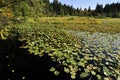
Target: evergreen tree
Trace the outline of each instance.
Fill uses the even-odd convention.
[[[120,3],[114,3],[110,4],[106,4],[103,10],[105,15],[108,17],[119,17],[120,9]]]
[[[59,0],[54,0],[53,3],[53,9],[56,15],[58,15],[60,10],[59,8],[58,1]]]
[[[103,10],[104,12],[108,13],[112,10],[110,10],[110,5],[108,4],[106,4]]]
[[[61,3],[59,3],[60,5],[60,15],[63,16],[64,16],[64,9]]]
[[[101,5],[97,4],[95,11],[97,13],[101,13],[99,14],[103,13],[103,5]]]
[[[89,5],[88,12],[91,12],[91,7]]]

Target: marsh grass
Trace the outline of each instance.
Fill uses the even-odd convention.
[[[92,33],[96,32],[111,33],[119,33],[120,29],[120,19],[118,18],[113,18],[115,19],[111,18],[105,18],[101,19],[100,17],[100,19],[91,17],[76,17],[70,16],[72,17],[43,17],[35,19],[33,18],[28,18],[27,21],[29,22],[33,22],[31,23],[35,22],[43,24],[49,24],[47,25],[52,24],[56,24],[57,27],[60,27],[64,29],[71,30],[77,30],[92,32]]]

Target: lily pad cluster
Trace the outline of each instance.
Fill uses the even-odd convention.
[[[103,65],[101,67],[99,66],[100,69],[104,69],[101,71],[103,71],[103,74],[108,75],[115,75],[110,73],[113,71],[111,70],[116,71],[115,72],[117,71],[117,74],[120,73],[120,33],[114,34],[108,33],[104,33],[94,32],[96,33],[85,32],[79,31],[81,32],[75,31],[69,30],[71,31],[67,31],[72,34],[78,38],[79,38],[81,45],[83,45],[81,50],[79,51],[82,51],[84,53],[90,53],[90,55],[94,54],[92,55],[95,55],[90,57],[92,58],[91,59],[96,61],[100,61],[98,65],[102,64],[100,65]],[[118,66],[118,69],[116,69],[115,68],[115,64],[117,68]],[[106,74],[104,71],[108,71]],[[110,68],[114,68],[114,69],[110,70],[112,69]]]
[[[116,78],[116,79],[120,77],[120,55],[119,51],[120,51],[119,47],[119,42],[120,38],[119,39],[119,34],[113,35],[109,34],[95,33],[91,35],[91,34],[86,32],[82,32],[78,34],[75,34],[75,35],[80,37],[80,42],[78,41],[76,37],[71,35],[71,33],[67,33],[70,31],[63,30],[63,29],[52,24],[51,25],[43,24],[32,23],[26,24],[26,23],[19,25],[21,24],[14,26],[18,28],[19,40],[23,42],[24,42],[22,46],[19,47],[28,50],[30,54],[38,55],[41,57],[45,56],[43,55],[48,55],[52,60],[57,65],[51,66],[50,71],[54,73],[57,77],[63,70],[66,74],[70,74],[72,79],[76,79],[79,74],[79,77],[85,79],[83,78],[90,77],[90,78],[93,76],[100,80],[107,79],[105,78],[109,78],[112,76]],[[114,42],[118,42],[118,43],[113,45],[114,46],[112,46],[108,44],[116,43]],[[101,41],[103,41],[104,44],[103,45]],[[112,43],[109,42],[109,40],[112,42]],[[112,41],[112,40],[116,40],[117,41]],[[116,45],[117,47],[117,48],[115,47]]]

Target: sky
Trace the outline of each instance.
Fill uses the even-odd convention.
[[[98,4],[103,4],[104,7],[104,5],[109,3],[109,4],[114,2],[115,3],[120,2],[120,0],[57,0],[63,4],[72,5],[73,5],[74,8],[83,8],[81,9],[88,8],[90,5],[91,9],[95,9],[95,8],[98,2]],[[50,0],[51,3],[53,0]]]

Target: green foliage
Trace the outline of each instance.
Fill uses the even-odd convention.
[[[22,1],[20,2],[16,5],[13,5],[12,8],[13,11],[15,16],[23,16],[24,17],[30,15],[30,6],[25,2]]]
[[[85,78],[89,76],[95,76],[99,79],[103,79],[107,77],[108,78],[112,76],[117,77],[115,78],[119,77],[120,68],[119,59],[120,59],[119,54],[116,54],[117,56],[107,53],[111,56],[105,56],[107,55],[103,53],[96,49],[98,47],[92,47],[85,45],[83,46],[79,44],[75,37],[72,36],[64,30],[57,25],[51,24],[47,24],[29,23],[25,23],[23,24],[19,24],[14,27],[19,26],[17,27],[19,35],[19,40],[25,42],[21,47],[19,48],[28,49],[29,53],[31,54],[38,55],[41,57],[45,56],[43,55],[48,55],[53,61],[53,62],[57,63],[56,65],[52,66],[51,67],[50,71],[54,73],[57,77],[61,72],[60,68],[63,67],[63,71],[68,74],[70,74],[72,79],[75,79],[77,74],[77,72],[82,72],[79,74],[81,78]],[[114,58],[116,59],[113,59]]]

